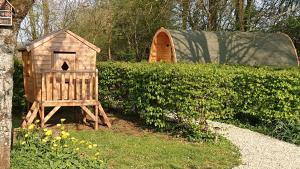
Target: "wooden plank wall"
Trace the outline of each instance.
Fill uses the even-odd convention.
[[[166,61],[171,62],[172,60],[172,54],[171,49],[172,51],[171,44],[169,37],[164,33],[160,33],[157,37],[156,42],[158,43],[155,43],[157,51],[157,61]]]
[[[82,70],[96,70],[96,56],[97,52],[92,49],[71,35],[65,32],[61,33],[52,39],[41,45],[37,47],[31,51],[33,68],[33,73],[35,73],[35,85],[37,90],[33,97],[40,101],[41,95],[42,72],[48,70],[52,70],[54,64],[53,61],[53,55],[54,51],[57,52],[76,52],[75,69],[79,71]]]

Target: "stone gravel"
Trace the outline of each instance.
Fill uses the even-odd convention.
[[[300,169],[300,147],[286,142],[275,139],[270,137],[247,129],[243,129],[232,125],[216,122],[209,121],[210,126],[216,129],[217,133],[221,134],[239,148],[241,155],[242,161],[242,165],[234,168],[235,169]]]

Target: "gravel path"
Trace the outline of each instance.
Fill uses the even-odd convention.
[[[278,140],[262,134],[245,129],[239,128],[232,125],[216,122],[208,122],[212,127],[219,128],[218,132],[224,136],[240,149],[243,164],[234,169],[300,169],[300,147],[289,143]]]

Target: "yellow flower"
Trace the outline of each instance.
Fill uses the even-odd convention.
[[[63,146],[66,148],[69,146],[67,144]]]
[[[58,141],[62,139],[60,138],[62,137],[59,136],[55,137],[55,140],[59,140]]]
[[[98,151],[95,155],[95,156],[99,156],[100,154]]]
[[[58,124],[55,126],[60,127],[61,127],[61,124]]]
[[[28,128],[30,130],[34,129],[35,128],[35,124],[31,124]]]
[[[37,120],[36,119],[35,124],[37,124],[41,121],[39,120]]]
[[[46,128],[42,131],[47,132],[49,130]]]
[[[53,147],[57,147],[57,144],[53,144]]]
[[[67,138],[71,135],[67,132],[63,131],[61,133],[62,138],[66,139]]]
[[[93,147],[97,147],[97,144],[93,144]]]
[[[42,143],[46,143],[48,140],[47,136],[46,139],[45,137],[42,141]]]
[[[26,139],[29,135],[30,134],[25,134],[24,138],[25,137]]]
[[[49,130],[45,132],[46,137],[47,136],[51,136],[53,134],[52,130]]]
[[[91,148],[94,146],[90,145],[88,147],[89,149],[93,149]]]
[[[63,118],[63,119],[60,120],[61,122],[62,123],[67,120]]]
[[[79,151],[79,148],[76,148],[75,151]]]
[[[27,142],[23,141],[22,140],[21,145],[23,145]]]
[[[84,144],[86,142],[83,140],[79,142],[81,143],[79,144]]]

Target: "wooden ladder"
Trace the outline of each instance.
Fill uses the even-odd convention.
[[[31,107],[28,112],[22,123],[22,127],[25,127],[31,124],[32,124],[32,123],[37,116],[37,115],[39,111],[39,107],[40,107],[38,102],[35,101],[31,106]]]

